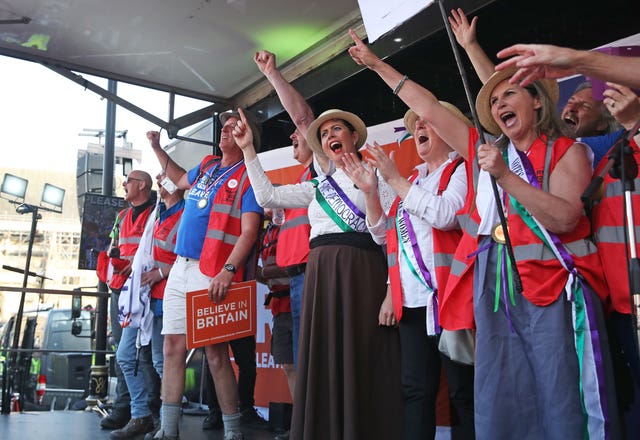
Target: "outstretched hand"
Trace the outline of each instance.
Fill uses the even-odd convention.
[[[452,9],[451,14],[448,18],[452,30],[459,45],[466,49],[477,41],[476,27],[477,21],[477,16],[472,19],[470,24],[462,9],[458,8],[459,9]]]
[[[496,66],[496,70],[502,70],[514,67],[519,68],[510,80],[512,84],[518,83],[522,86],[526,86],[537,80],[544,78],[560,78],[575,74],[576,70],[573,65],[573,61],[576,51],[572,49],[559,47],[550,45],[530,44],[517,44],[502,50],[497,54],[498,58],[506,58],[511,57]]]
[[[363,161],[361,161],[356,153],[345,153],[342,158],[342,164],[340,167],[356,186],[365,193],[371,193],[377,190],[377,177],[374,170],[370,167],[365,167]]]
[[[258,67],[261,72],[268,78],[276,69],[276,58],[275,54],[265,50],[260,51],[255,53],[254,57],[254,61]]]
[[[359,65],[364,65],[370,69],[374,70],[377,64],[380,60],[370,49],[367,45],[365,45],[362,41],[351,28],[348,32],[355,44],[348,49],[349,54],[355,62]]]
[[[240,116],[240,120],[236,124],[232,132],[232,134],[237,145],[243,150],[253,149],[253,134],[250,126],[247,122],[247,120],[242,108],[238,108],[238,112]]]

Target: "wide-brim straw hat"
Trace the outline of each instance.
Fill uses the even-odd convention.
[[[496,86],[503,81],[512,77],[518,68],[514,67],[513,68],[497,71],[493,74],[482,87],[476,99],[476,109],[480,123],[490,133],[494,135],[500,134],[501,130],[499,126],[495,121],[491,113],[490,101],[491,95]],[[557,105],[559,98],[559,88],[556,80],[550,79],[543,79],[536,81],[541,84],[550,98],[554,105]]]
[[[367,136],[367,129],[365,124],[358,116],[353,113],[337,109],[331,109],[324,112],[319,116],[309,125],[306,137],[308,144],[314,153],[319,154],[324,154],[318,131],[322,125],[327,121],[336,119],[346,121],[353,126],[358,134],[358,138],[355,145],[355,149],[357,150],[365,143]]]
[[[454,105],[444,101],[439,101],[440,104],[448,110],[455,116],[462,121],[469,127],[473,125],[471,121]],[[413,110],[409,109],[404,116],[404,125],[408,132],[413,135],[415,131],[415,127],[418,117],[418,116]]]
[[[261,137],[262,131],[261,126],[256,120],[252,113],[243,108],[246,119],[252,131],[253,139],[253,143],[255,151],[259,151],[261,144]],[[219,114],[219,118],[223,126],[230,117],[234,117],[241,121],[240,113],[236,110],[234,111],[229,111]]]

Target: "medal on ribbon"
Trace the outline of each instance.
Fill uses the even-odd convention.
[[[491,234],[492,238],[496,243],[501,244],[506,244],[506,240],[504,231],[503,227],[501,223],[497,223],[493,228]]]

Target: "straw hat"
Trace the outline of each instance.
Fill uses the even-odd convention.
[[[476,99],[476,109],[481,124],[488,132],[494,135],[500,134],[501,130],[496,122],[495,122],[491,113],[490,102],[491,95],[496,86],[505,80],[512,77],[518,68],[513,68],[497,71],[493,74],[482,87]],[[536,81],[543,86],[554,105],[557,105],[559,98],[559,88],[557,82],[551,79],[543,79]]]
[[[346,121],[353,126],[358,134],[358,138],[355,145],[356,150],[365,143],[367,136],[367,128],[363,121],[356,115],[350,112],[337,109],[331,109],[324,112],[309,125],[306,138],[307,142],[314,153],[319,154],[324,154],[318,132],[323,123],[327,121],[337,119]]]
[[[440,104],[448,110],[455,116],[462,121],[469,127],[473,125],[469,119],[455,106],[447,102],[443,101],[439,101]],[[407,130],[413,135],[415,131],[415,127],[418,116],[413,110],[409,109],[404,116],[404,125]]]
[[[257,152],[260,150],[261,142],[261,136],[262,130],[260,124],[256,122],[256,119],[253,114],[245,109],[243,109],[245,116],[250,127],[252,132],[253,138],[253,143],[255,151]],[[241,121],[240,113],[236,110],[234,111],[229,111],[219,114],[219,118],[223,126],[230,117],[234,117]]]

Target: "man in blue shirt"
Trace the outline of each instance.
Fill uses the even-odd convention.
[[[175,252],[178,256],[170,274],[165,291],[163,322],[164,345],[163,398],[161,428],[152,439],[177,439],[182,397],[184,390],[186,347],[186,292],[207,289],[211,300],[217,302],[223,301],[233,280],[238,280],[244,272],[246,262],[255,247],[263,211],[256,201],[251,187],[243,177],[245,172],[242,152],[235,142],[231,132],[239,119],[238,113],[224,113],[219,116],[222,124],[219,147],[223,157],[206,156],[200,164],[187,172],[172,160],[160,146],[158,132],[147,132],[153,150],[161,164],[166,164],[165,174],[181,189],[188,190],[184,211],[178,232]],[[241,415],[238,409],[238,395],[236,379],[228,355],[228,343],[205,346],[205,352],[215,384],[222,413],[226,440],[243,440],[244,436],[240,430]],[[221,225],[227,225],[221,230],[215,228]]]

